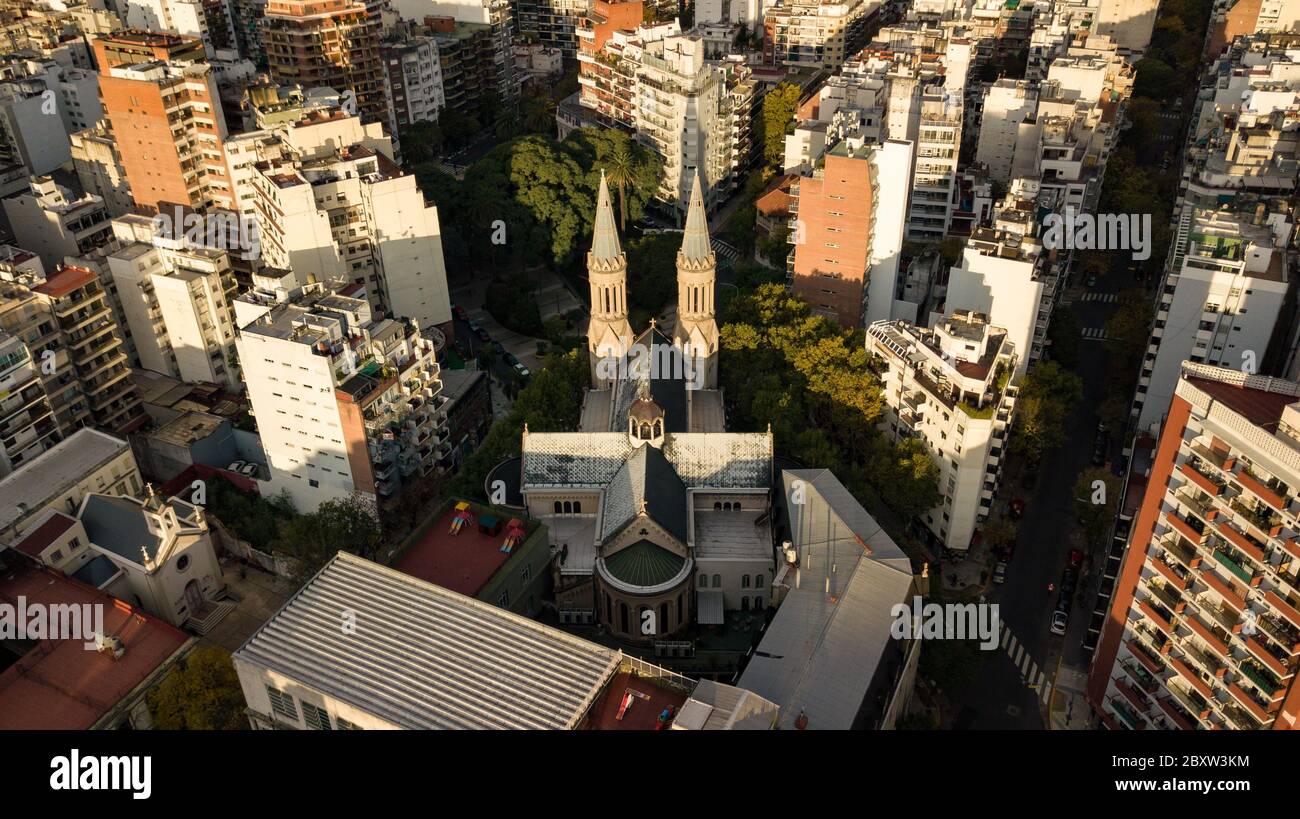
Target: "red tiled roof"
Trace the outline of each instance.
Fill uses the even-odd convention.
[[[85,648],[82,640],[44,640],[0,674],[0,730],[83,730],[91,727],[188,642],[191,637],[165,622],[89,586],[47,569],[25,566],[0,577],[0,600],[13,606],[21,596],[27,604],[60,605],[102,604],[104,631],[121,639],[126,652],[118,659]]]
[[[46,282],[34,288],[35,291],[54,298],[60,298],[77,289],[95,280],[98,276],[92,271],[81,267],[69,266],[57,271],[47,278]]]
[[[75,519],[61,513],[56,513],[13,546],[16,550],[37,558],[52,543],[76,523]]]
[[[1229,384],[1219,381],[1191,376],[1187,378],[1188,382],[1204,391],[1217,401],[1221,402],[1253,424],[1271,432],[1275,430],[1285,407],[1299,400],[1296,396]]]

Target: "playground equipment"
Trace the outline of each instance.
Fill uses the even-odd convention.
[[[466,525],[473,526],[475,522],[475,517],[473,512],[468,503],[460,502],[455,507],[456,513],[453,517],[449,529],[449,533],[454,536],[458,534]]]
[[[506,538],[499,550],[508,554],[512,552],[513,548],[521,544],[525,537],[525,530],[522,522],[517,518],[513,518],[509,522],[506,528]]]

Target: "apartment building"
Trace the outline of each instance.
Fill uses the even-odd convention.
[[[64,436],[79,427],[90,425],[120,434],[132,430],[145,420],[138,393],[130,378],[128,359],[107,295],[97,273],[84,268],[69,266],[57,268],[44,282],[33,287],[15,283],[0,284],[0,329],[22,339],[34,356],[40,359],[43,382]]]
[[[1005,329],[991,324],[985,315],[954,309],[931,330],[902,321],[878,321],[867,328],[868,351],[884,365],[881,377],[886,407],[880,428],[893,438],[916,437],[923,441],[940,470],[939,485],[942,501],[922,518],[936,545],[962,555],[970,549],[977,525],[987,517],[999,485],[1005,448],[1018,394],[1018,354]]]
[[[74,200],[72,192],[56,183],[51,177],[31,177],[29,192],[3,199],[5,214],[18,245],[39,256],[45,269],[53,269],[70,256],[80,256],[104,244],[110,239],[112,231],[110,217],[102,199],[95,194],[86,194]]]
[[[386,93],[383,87],[385,77],[379,51],[380,25],[364,3],[351,0],[269,0],[262,22],[262,41],[272,82],[280,84],[298,84],[305,88],[327,86],[350,96],[353,109],[366,122],[386,123],[388,119]]]
[[[1300,554],[1295,487],[1300,484],[1300,384],[1247,374],[1239,369],[1184,363],[1169,404],[1161,411],[1167,416],[1090,675],[1086,696],[1110,729],[1233,730],[1295,729],[1300,712],[1300,686],[1294,685],[1300,642]]]
[[[788,273],[793,290],[809,302],[814,312],[831,318],[849,329],[891,318],[898,289],[899,264],[905,227],[904,211],[888,203],[900,201],[908,195],[913,146],[904,140],[870,144],[858,137],[849,136],[827,151],[809,175],[799,177],[790,185],[790,229],[787,240],[793,244]]]
[[[1019,175],[1033,173],[1035,156],[1032,147],[1036,141],[1034,134],[1038,103],[1038,85],[1024,80],[1000,79],[987,87],[984,95],[975,161],[984,166],[990,178],[1007,185],[1015,172]]]
[[[576,58],[578,43],[576,33],[588,11],[588,0],[519,0],[514,5],[514,17],[517,30],[524,39],[547,47],[559,49],[565,57]]]
[[[777,63],[792,67],[834,70],[866,44],[869,24],[883,5],[879,0],[840,0],[836,2],[819,2],[815,0],[777,0],[765,10],[765,26],[772,44],[773,56]]]
[[[446,102],[437,40],[428,36],[416,36],[400,41],[389,40],[381,44],[380,53],[385,73],[385,90],[389,114],[389,133],[395,136],[402,130],[417,122],[436,121]]]
[[[135,205],[156,211],[162,202],[179,203],[197,208],[233,207],[232,191],[222,143],[226,135],[226,124],[211,67],[206,63],[201,39],[130,30],[95,40],[94,49],[100,68],[99,82],[105,117]]]
[[[291,274],[276,283],[261,281],[259,288],[240,296],[236,303],[239,357],[270,474],[270,492],[287,491],[300,513],[314,511],[322,502],[357,494],[380,503],[397,494],[404,484],[447,469],[450,451],[435,345],[411,323],[376,315],[355,284],[334,292],[323,283],[298,284]]]
[[[484,93],[494,93],[496,98],[506,105],[518,99],[519,81],[515,71],[512,47],[514,28],[514,4],[508,0],[394,0],[393,6],[403,21],[415,24],[419,33],[433,35],[438,42],[448,105],[460,111],[468,106],[468,112],[478,112]]]
[[[106,123],[102,119],[93,127],[73,133],[69,137],[70,159],[82,190],[101,198],[109,215],[115,217],[131,212],[135,205],[116,146]]]
[[[1287,244],[1294,225],[1278,213],[1265,224],[1255,224],[1252,215],[1197,210],[1180,226],[1173,245],[1149,345],[1144,360],[1133,409],[1141,431],[1155,430],[1163,421],[1178,384],[1181,362],[1188,361],[1260,372],[1283,305],[1289,282],[1289,256]]]
[[[209,56],[217,50],[235,47],[236,40],[227,0],[127,0],[123,4],[123,20],[129,28],[158,32],[170,32],[179,35],[201,39]]]
[[[1045,250],[1038,238],[1038,213],[1055,211],[1053,194],[1040,192],[1032,180],[1017,180],[1014,188],[995,209],[991,226],[975,228],[966,241],[960,261],[950,269],[944,304],[947,310],[962,309],[987,315],[992,324],[1005,329],[1017,353],[1017,374],[1022,375],[1043,353],[1052,312],[1060,294],[1068,263],[1068,255],[1057,256]]]
[[[38,59],[29,54],[12,54],[0,60],[0,165],[11,163],[21,164],[29,175],[45,175],[69,161],[69,135],[94,125],[102,117],[96,75],[92,72],[61,65],[51,59]]]
[[[39,366],[22,340],[0,331],[0,397],[0,455],[0,479],[36,458],[59,442],[62,438],[38,371]]]
[[[158,232],[156,223],[141,217],[123,217],[114,223],[119,246],[105,256],[102,265],[115,283],[119,303],[140,367],[193,383],[216,383],[238,393],[244,388],[237,358],[234,314],[231,302],[237,289],[230,250],[193,245],[182,237],[172,238]]]
[[[1259,34],[1294,32],[1300,23],[1300,8],[1284,0],[1232,0],[1228,2],[1216,4],[1210,26],[1210,40],[1208,52],[1215,55],[1219,54],[1238,37]]]
[[[694,173],[698,170],[705,187],[705,207],[712,210],[743,177],[754,158],[753,119],[760,103],[752,73],[742,60],[707,60],[704,38],[694,34],[682,34],[677,21],[625,30],[613,28],[593,16],[580,53],[580,105],[594,123],[626,129],[664,161],[658,199],[684,216]],[[639,9],[638,4],[617,4],[610,13]],[[631,15],[614,18],[626,25]]]
[[[355,141],[305,139],[293,145],[291,156],[255,163],[260,245],[263,261],[271,267],[312,273],[322,279],[343,278],[363,286],[375,309],[418,321],[421,328],[449,333],[451,313],[437,208],[427,204],[413,176],[402,171],[365,132],[347,128],[348,117],[321,115],[317,124],[334,132],[360,137]],[[291,139],[315,121],[308,121],[295,129]]]

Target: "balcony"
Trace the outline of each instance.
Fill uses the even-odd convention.
[[[1122,679],[1114,680],[1116,689],[1120,691],[1129,704],[1133,707],[1137,714],[1145,714],[1149,709],[1150,705],[1145,696],[1139,692]]]
[[[1208,721],[1211,715],[1211,708],[1207,702],[1198,700],[1192,693],[1184,690],[1181,686],[1171,684],[1166,687],[1172,698],[1187,714],[1191,714],[1195,719]]]
[[[1189,731],[1197,730],[1197,724],[1194,718],[1187,713],[1177,702],[1176,697],[1158,698],[1157,703],[1164,712],[1180,729]]]
[[[1174,511],[1170,510],[1165,515],[1167,523],[1194,544],[1203,544],[1208,535],[1199,526],[1199,520],[1195,525],[1190,521],[1180,518]]]
[[[1183,623],[1194,633],[1213,651],[1225,661],[1231,659],[1231,653],[1227,642],[1219,636],[1209,627],[1193,616],[1184,618]]]
[[[1293,605],[1274,591],[1269,591],[1265,593],[1265,601],[1278,613],[1295,628],[1300,628],[1300,610]]]
[[[1164,577],[1167,583],[1180,591],[1185,590],[1192,582],[1191,577],[1180,567],[1171,564],[1152,554],[1148,554],[1148,563],[1160,574]]]
[[[1254,573],[1243,566],[1244,561],[1234,555],[1216,548],[1213,554],[1214,558],[1232,574],[1239,579],[1249,585]]]
[[[1129,639],[1126,643],[1127,648],[1136,660],[1143,666],[1153,675],[1160,674],[1164,669],[1164,664],[1159,658],[1151,653],[1142,643],[1135,639]]]
[[[1195,459],[1184,462],[1178,470],[1192,483],[1211,497],[1217,497],[1224,491],[1226,484],[1222,479],[1207,470],[1203,472],[1198,469],[1199,459]]]
[[[1135,660],[1127,659],[1120,662],[1120,666],[1131,680],[1136,689],[1135,693],[1143,695],[1151,695],[1158,689],[1160,685],[1156,677]],[[1144,713],[1147,708],[1143,707]]]
[[[1170,663],[1177,673],[1197,692],[1207,700],[1212,700],[1214,696],[1211,687],[1189,666],[1182,659],[1171,658]]]
[[[1266,562],[1265,554],[1263,548],[1251,540],[1243,533],[1234,528],[1226,521],[1222,521],[1217,525],[1217,530],[1226,540],[1258,563],[1262,564]],[[1246,582],[1249,582],[1250,576],[1254,572],[1247,572]]]
[[[1173,636],[1173,627],[1169,619],[1158,611],[1153,605],[1146,601],[1140,599],[1137,603],[1139,609],[1152,624],[1169,636]]]
[[[1239,666],[1240,673],[1246,677],[1270,698],[1274,698],[1283,687],[1281,683],[1264,669],[1247,660],[1243,660]]]
[[[1230,606],[1240,612],[1245,610],[1246,606],[1245,594],[1238,592],[1236,588],[1228,582],[1223,580],[1213,570],[1203,570],[1199,578]]]
[[[1125,725],[1132,730],[1144,730],[1145,724],[1141,717],[1124,701],[1118,698],[1112,698],[1107,701],[1111,708]]]
[[[1265,643],[1252,636],[1246,638],[1246,647],[1250,654],[1258,660],[1266,668],[1280,679],[1286,679],[1294,675],[1294,665],[1289,656],[1279,656],[1280,652],[1276,653]]]
[[[1248,469],[1244,468],[1235,475],[1236,480],[1244,487],[1262,501],[1267,504],[1275,510],[1282,511],[1286,509],[1286,505],[1283,494],[1281,494],[1272,487],[1256,478]]]
[[[1265,706],[1258,702],[1252,695],[1235,682],[1228,685],[1228,689],[1233,697],[1246,711],[1252,717],[1262,725],[1272,722],[1272,718]]]
[[[1280,515],[1267,510],[1267,507],[1250,506],[1235,498],[1229,502],[1229,506],[1242,522],[1251,528],[1260,540],[1265,541],[1281,532],[1282,520]]]

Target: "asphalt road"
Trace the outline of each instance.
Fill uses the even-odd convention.
[[[948,691],[949,698],[958,708],[953,727],[965,729],[1043,729],[1042,688],[1032,690],[1028,684],[1038,681],[1049,687],[1064,653],[1064,662],[1076,666],[1086,666],[1081,645],[1092,605],[1084,591],[1094,587],[1090,577],[1080,578],[1065,638],[1050,634],[1050,619],[1056,604],[1056,593],[1048,590],[1049,584],[1059,584],[1070,550],[1082,546],[1070,538],[1076,527],[1074,488],[1079,473],[1090,467],[1097,419],[1095,409],[1101,401],[1107,375],[1106,344],[1094,339],[1118,305],[1112,295],[1123,288],[1115,275],[1101,278],[1093,290],[1073,293],[1072,306],[1084,329],[1078,371],[1084,383],[1084,397],[1066,423],[1071,431],[1064,446],[1045,455],[1033,490],[1023,488],[1018,478],[1008,478],[1008,495],[1025,498],[1027,506],[1019,527],[1017,547],[1002,586],[991,586],[986,600],[999,604],[999,616],[1009,635],[1005,635],[996,655],[985,659],[973,683],[960,692]],[[1100,565],[1100,555],[1085,561],[1085,571]],[[1119,441],[1112,441],[1112,458],[1118,454]],[[1022,673],[1027,667],[1033,679],[1026,680]]]

